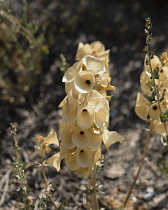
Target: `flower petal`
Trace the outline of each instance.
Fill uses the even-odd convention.
[[[72,141],[72,137],[75,127],[73,124],[65,124],[65,126],[63,130],[60,130],[61,134],[60,136],[61,140],[61,144],[68,149],[73,149],[75,146]]]
[[[46,139],[47,143],[50,144],[54,144],[59,145],[59,143],[56,132],[54,129],[51,129],[51,130],[48,135]]]
[[[46,163],[47,163],[55,167],[58,172],[60,169],[60,160],[61,162],[60,156],[60,152],[58,152],[58,153],[54,155],[47,159]]]
[[[75,170],[79,169],[79,165],[77,164],[75,155],[73,154],[69,154],[71,153],[67,154],[66,159],[65,157],[65,162],[68,168],[72,171],[77,171]]]
[[[106,70],[105,66],[104,65],[100,60],[101,59],[99,59],[95,57],[90,55],[86,55],[82,60],[82,62],[86,68],[86,69],[91,71],[95,74],[100,74],[105,72]]]
[[[121,142],[125,139],[115,131],[110,131],[106,130],[104,133],[103,138],[103,142],[105,145],[106,149],[108,149],[113,143],[117,142]]]
[[[93,150],[98,150],[96,149],[100,148],[103,138],[103,136],[102,135],[94,134],[93,134],[90,142],[88,146],[90,148]]]

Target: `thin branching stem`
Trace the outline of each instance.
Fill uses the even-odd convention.
[[[141,161],[139,165],[139,167],[137,171],[136,175],[132,183],[126,198],[124,202],[124,206],[125,208],[129,199],[133,189],[135,185],[140,173],[142,169],[142,167],[144,163],[145,158],[147,153],[148,146],[150,141],[151,134],[152,132],[153,122],[151,119],[150,126],[149,131],[148,131],[146,140],[144,148],[142,157]]]
[[[41,169],[42,173],[45,183],[47,189],[49,189],[49,197],[51,201],[55,208],[56,209],[58,209],[58,207],[55,202],[52,196],[51,189],[50,191],[50,187],[45,171],[44,162],[44,158],[42,154],[42,160]]]

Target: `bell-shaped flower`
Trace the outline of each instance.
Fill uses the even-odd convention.
[[[168,120],[167,123],[166,121],[164,126],[164,123],[160,121],[161,120],[155,120],[153,123],[152,131],[164,136],[168,135],[167,134],[166,129],[165,131],[165,126],[166,126],[167,129],[168,127]]]
[[[79,166],[83,168],[86,168],[92,165],[94,158],[94,153],[90,148],[86,147],[84,148],[77,148],[76,151],[76,160]]]
[[[80,70],[82,66],[82,64],[79,60],[79,62],[77,62],[66,71],[63,77],[62,82],[72,81]]]
[[[79,166],[76,160],[76,157],[74,153],[70,154],[72,153],[67,154],[67,156],[65,158],[65,162],[67,166],[71,171],[75,171],[79,169]]]
[[[76,58],[74,59],[79,60],[80,60],[86,55],[92,54],[91,46],[88,44],[84,44],[80,42],[78,46],[77,52],[76,54]]]
[[[83,105],[81,109],[80,107],[77,114],[77,123],[79,127],[83,129],[87,129],[91,127],[93,125],[94,121],[94,111],[92,106],[86,105],[88,106],[83,107]]]
[[[92,167],[90,166],[91,167],[83,168],[81,167],[77,170],[78,174],[79,177],[83,177],[88,178],[90,175],[92,171]]]
[[[109,119],[109,105],[107,100],[105,98],[104,100],[97,104],[97,105],[94,110],[95,114],[95,119],[94,121],[97,127],[100,128],[102,127],[104,123],[108,123]]]
[[[72,137],[72,141],[75,146],[81,148],[87,147],[90,142],[92,136],[92,132],[91,134],[90,129],[81,129],[80,127],[76,127],[74,130]]]
[[[159,72],[159,81],[164,81],[168,79],[168,67],[162,67]]]
[[[152,104],[149,109],[149,116],[154,120],[158,120],[160,118],[160,114],[161,112],[165,112],[167,108],[163,105],[161,104],[160,103],[160,107],[157,102],[153,104]]]
[[[138,117],[144,120],[147,120],[148,115],[148,111],[151,104],[139,91],[137,95],[136,104],[135,111]]]
[[[59,149],[60,147],[60,160],[64,159],[64,157],[65,159],[67,155],[71,153],[74,153],[76,151],[76,147],[72,149],[68,149],[62,145],[62,144],[61,142]]]
[[[82,60],[82,62],[86,70],[90,70],[91,71],[95,74],[100,74],[105,72],[106,70],[105,66],[104,65],[100,60],[101,59],[99,59],[95,57],[90,55],[86,55]]]
[[[75,127],[73,124],[67,124],[67,122],[64,126],[64,127],[61,131],[61,126],[59,130],[60,132],[60,136],[61,144],[68,149],[72,149],[76,147],[75,146],[73,142],[72,141],[72,137]]]
[[[97,54],[101,53],[105,51],[105,46],[99,41],[95,41],[90,44],[90,45],[92,49],[92,52]]]
[[[96,149],[97,151],[100,147],[103,139],[103,137],[101,134],[97,134],[93,133],[92,136],[91,140],[88,146],[90,148],[95,151]]]
[[[48,145],[53,144],[59,145],[59,143],[56,132],[54,129],[51,129],[51,130],[48,135],[46,139],[46,140],[48,144]]]
[[[71,91],[73,96],[76,100],[78,97],[79,92],[76,90],[74,83],[75,79],[65,82],[65,91],[68,95],[69,91],[70,93]]]
[[[151,63],[151,69],[150,67],[150,65],[147,65],[145,61],[144,64],[144,71],[146,71],[151,72],[151,70],[152,67],[152,71],[157,67],[160,68],[161,66],[161,62],[159,58],[155,55],[154,54],[153,59],[151,59],[150,63]],[[145,56],[145,60],[146,62],[146,58]]]
[[[151,96],[150,85],[152,81],[150,78],[151,77],[151,73],[147,72],[149,71],[146,71],[142,72],[142,73],[140,77],[141,88],[144,93],[148,96]]]
[[[69,123],[73,123],[75,120],[77,115],[78,105],[78,100],[76,99],[72,96],[72,92],[70,91],[68,94],[67,98],[66,96],[65,99],[60,103],[59,107],[62,107],[62,114],[63,122]]]
[[[92,90],[93,90],[93,89],[95,85],[95,77],[92,71],[88,70],[80,72],[76,75],[76,76],[74,84],[77,91],[83,93],[87,93]]]
[[[61,170],[60,169],[60,163],[61,159],[60,156],[60,152],[58,152],[58,153],[52,156],[46,160],[46,163],[51,165],[56,168],[57,171]]]
[[[122,143],[122,142],[124,139],[122,136],[115,131],[109,131],[106,129],[104,129],[103,140],[104,146],[105,144],[106,149],[108,149],[113,143],[118,142]]]

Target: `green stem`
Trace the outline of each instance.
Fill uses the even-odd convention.
[[[98,202],[96,192],[96,170],[94,169],[92,169],[90,183],[91,189],[93,190],[91,194],[91,202],[92,210],[99,210]]]
[[[126,198],[124,202],[124,207],[126,207],[126,205],[129,199],[133,189],[135,185],[141,171],[142,167],[143,166],[147,151],[151,135],[152,131],[153,121],[151,121],[149,130],[147,134],[147,138],[145,144],[142,157],[141,162],[140,162],[138,170],[134,179],[132,183]]]

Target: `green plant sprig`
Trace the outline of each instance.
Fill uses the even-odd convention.
[[[22,202],[24,206],[23,207],[19,207],[20,210],[32,210],[34,207],[32,203],[32,200],[28,198],[30,192],[32,191],[30,187],[27,183],[27,181],[25,175],[25,168],[26,164],[23,164],[20,158],[20,148],[18,144],[17,138],[16,137],[17,133],[17,129],[15,125],[12,123],[10,123],[10,127],[8,129],[9,133],[13,136],[13,146],[15,153],[16,157],[12,165],[13,165],[13,173],[16,178],[21,181],[21,187],[18,187],[17,190],[18,191],[22,193]]]

